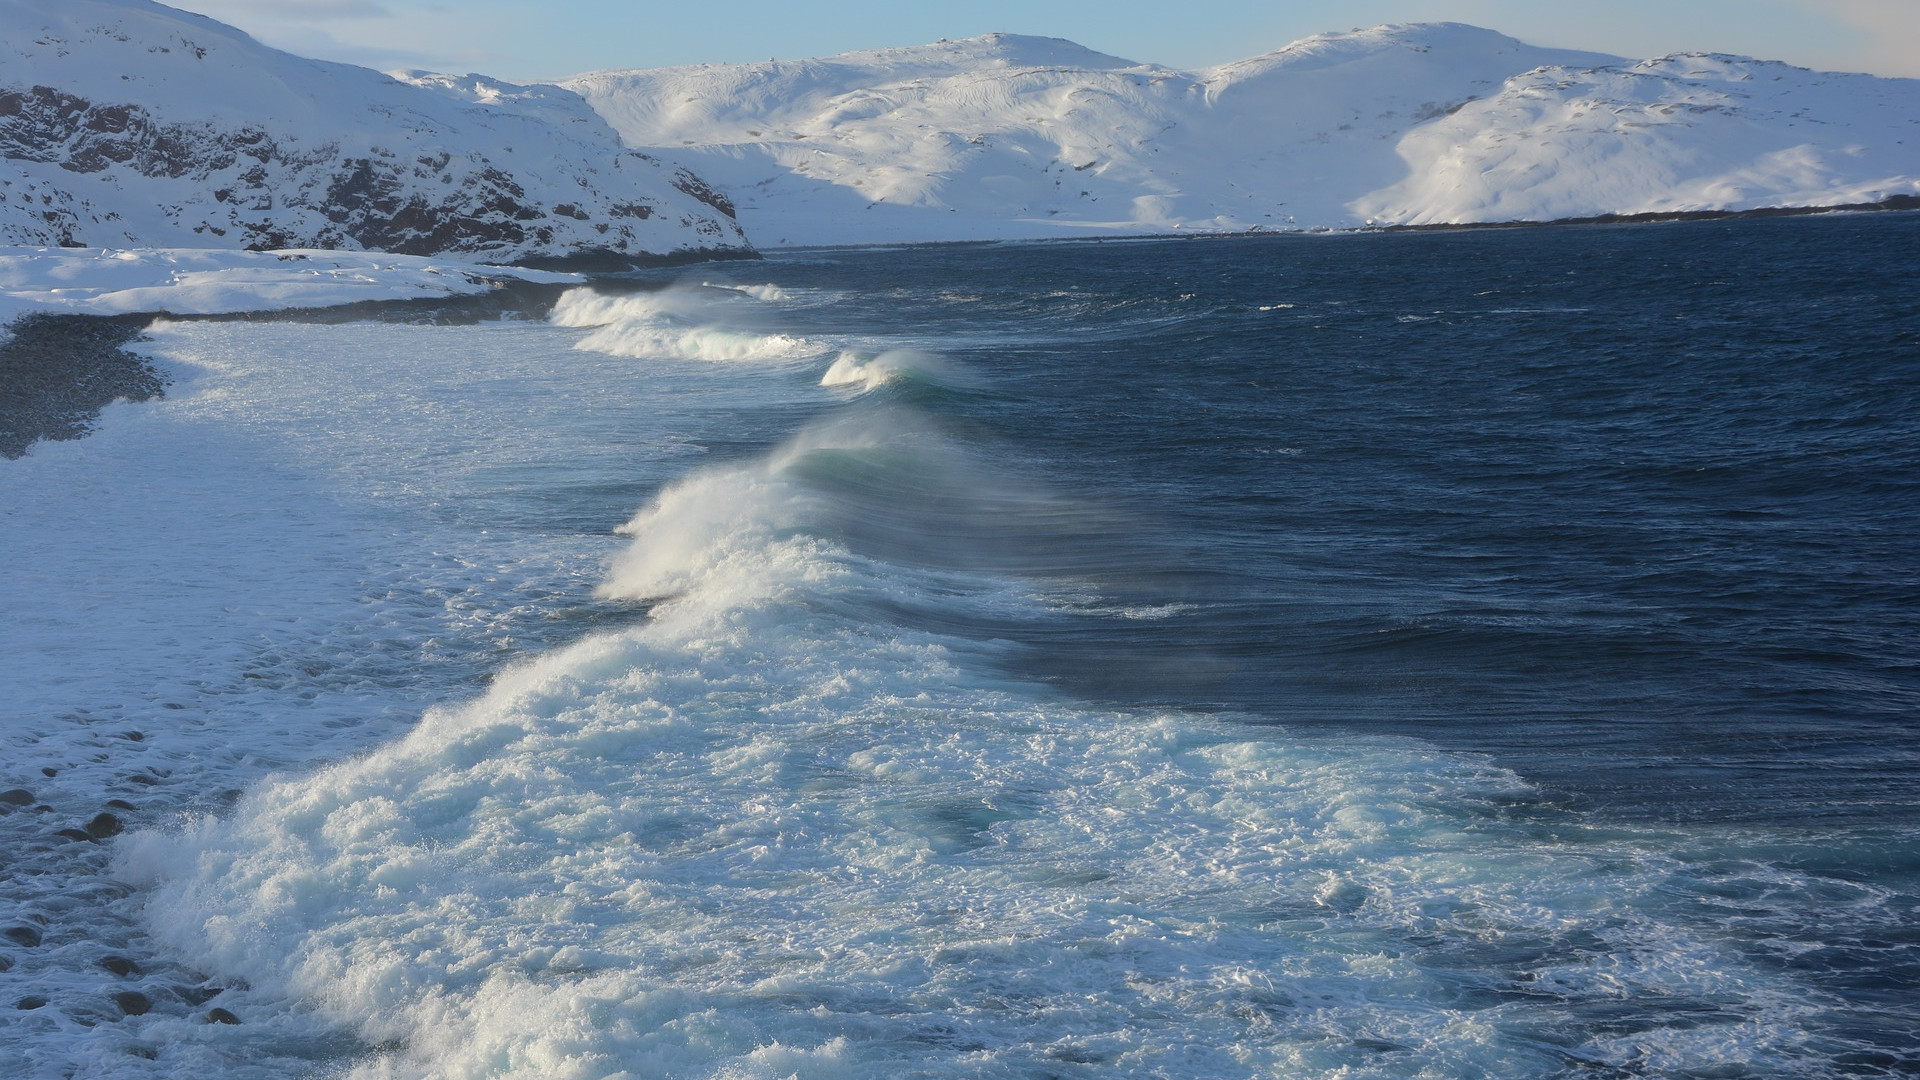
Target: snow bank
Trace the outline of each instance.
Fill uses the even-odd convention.
[[[0,249],[0,326],[32,311],[103,315],[155,312],[192,315],[335,306],[365,301],[413,299],[483,293],[509,280],[546,283],[579,281],[576,275],[375,253],[308,250],[259,252],[195,249],[12,249]]]

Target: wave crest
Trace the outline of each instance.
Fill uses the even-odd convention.
[[[711,362],[792,362],[822,354],[827,347],[804,338],[753,328],[751,317],[727,310],[751,295],[746,289],[713,289],[702,286],[632,294],[607,294],[589,287],[570,290],[561,296],[549,318],[554,325],[594,329],[574,345],[577,349],[633,358],[697,360]]]

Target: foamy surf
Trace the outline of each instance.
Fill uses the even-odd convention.
[[[431,710],[408,736],[338,766],[257,787],[230,816],[124,844],[121,871],[149,888],[154,931],[193,963],[386,1048],[351,1067],[360,1078],[836,1077],[1026,1075],[1070,1068],[1087,1075],[1545,1075],[1568,1067],[1631,1068],[1655,1045],[1668,1070],[1720,1069],[1795,1049],[1818,997],[1686,919],[1668,836],[1593,828],[1531,810],[1527,784],[1476,759],[1389,740],[1317,740],[1199,715],[1096,710],[978,668],[976,646],[890,618],[855,597],[915,592],[919,572],[855,553],[824,531],[805,462],[821,452],[865,454],[872,469],[900,459],[900,433],[839,423],[808,434],[756,463],[699,470],[636,515],[605,591],[657,602],[648,621],[543,654],[502,672],[477,700]],[[1019,590],[981,576],[948,578],[945,606],[1006,605]],[[1620,1000],[1666,1001],[1631,1041],[1610,1027]]]
[[[742,288],[677,287],[652,293],[608,294],[589,288],[570,290],[561,296],[549,318],[556,326],[592,329],[574,345],[578,349],[634,358],[691,360],[720,363],[787,363],[825,353],[827,347],[798,336],[750,328],[754,316],[731,310],[737,304],[772,298],[773,293]]]

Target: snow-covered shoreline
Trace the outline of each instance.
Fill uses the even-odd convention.
[[[376,300],[405,300],[480,294],[512,282],[558,284],[583,280],[579,274],[383,253],[302,249],[268,251],[174,248],[0,248],[0,326],[31,312],[100,315],[154,314],[215,315],[257,311],[330,307]]]
[[[139,356],[125,349],[153,316],[207,317],[365,307],[372,304],[471,299],[524,288],[563,288],[584,279],[577,274],[373,253],[303,250],[261,252],[194,249],[96,249],[0,248],[0,370],[7,392],[0,406],[0,457],[20,457],[36,441],[84,436],[101,408],[115,399],[144,400],[163,393],[164,379]]]

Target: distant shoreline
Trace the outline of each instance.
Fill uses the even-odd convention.
[[[1630,214],[1611,213],[1600,215],[1536,220],[1524,219],[1485,222],[1367,225],[1347,227],[1321,226],[1232,230],[1185,229],[1154,232],[1081,233],[1033,237],[976,238],[943,240],[866,241],[841,244],[789,245],[765,249],[765,253],[860,250],[911,247],[950,247],[1010,244],[1076,244],[1170,240],[1210,240],[1261,237],[1348,236],[1389,233],[1469,231],[1591,225],[1646,224],[1762,218],[1803,217],[1836,214],[1920,211],[1920,195],[1901,194],[1878,202],[1819,206],[1764,207],[1741,210],[1662,211]]]
[[[541,283],[508,279],[487,293],[439,298],[366,300],[342,305],[216,314],[175,315],[165,312],[107,315],[31,311],[6,325],[0,344],[0,459],[18,459],[40,440],[73,440],[89,434],[102,408],[115,400],[143,401],[164,396],[165,377],[140,355],[128,349],[156,317],[214,321],[306,321],[329,324],[381,319],[430,324],[465,324],[514,317],[540,317],[572,283]],[[1354,228],[1141,233],[1137,234],[795,246],[776,249],[783,252],[1009,244],[1136,242],[1173,239],[1206,240],[1256,237],[1469,231],[1587,225],[1647,224],[1860,213],[1920,211],[1920,196],[1898,195],[1876,203],[1718,211],[1685,211],[1601,215],[1547,220],[1369,226]],[[612,281],[633,273],[744,258],[735,254],[707,259],[673,259],[609,274],[614,268],[573,263],[568,269]]]
[[[1382,232],[1459,230],[1601,224],[1647,224],[1668,222],[1811,216],[1829,214],[1920,210],[1920,195],[1893,195],[1879,202],[1815,206],[1764,207],[1741,210],[1660,211],[1631,214],[1610,213],[1599,215],[1541,220],[1373,226],[1351,231]]]

